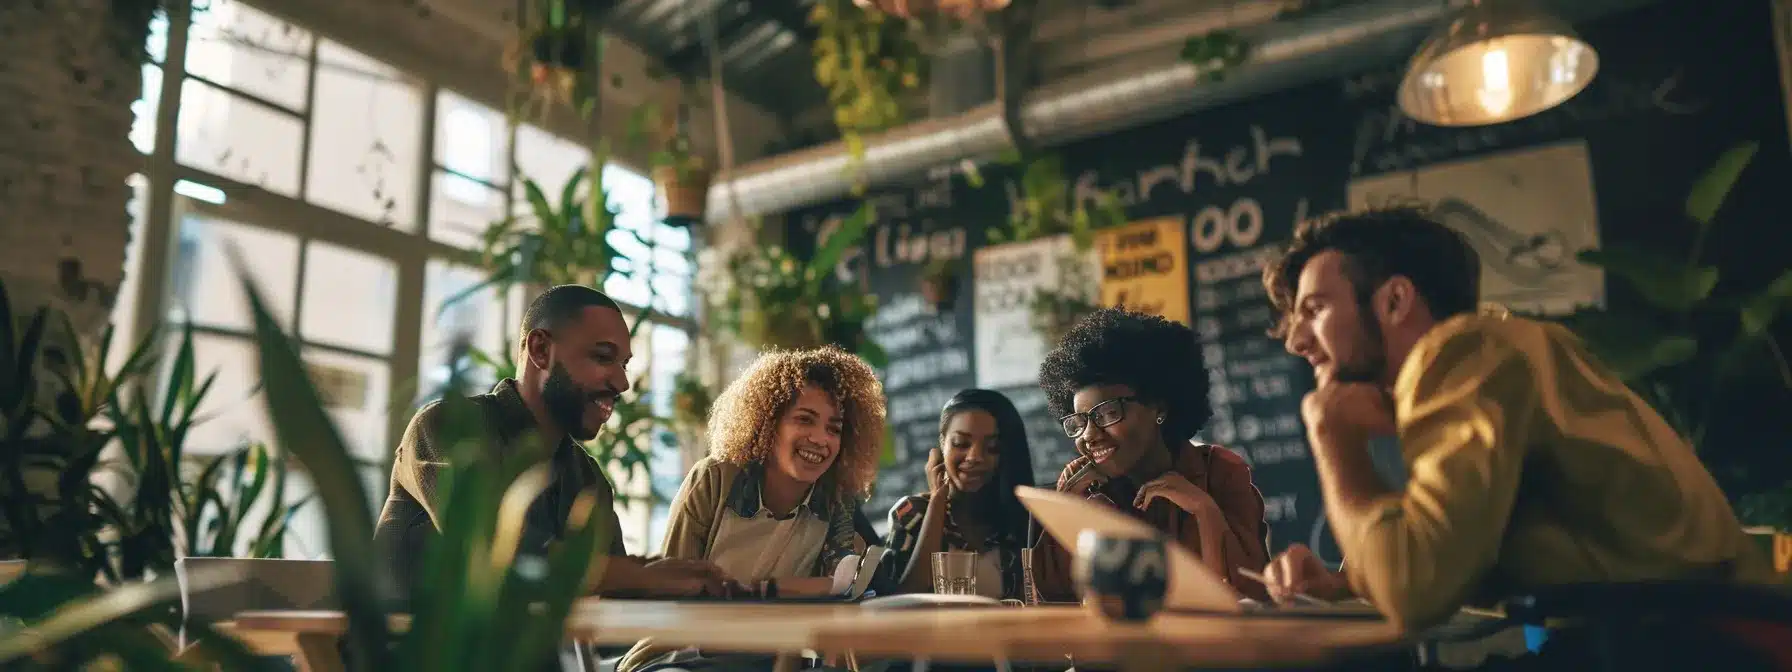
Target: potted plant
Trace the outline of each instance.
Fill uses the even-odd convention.
[[[843,252],[861,242],[875,217],[869,205],[863,205],[827,238],[808,262],[802,262],[780,246],[743,247],[726,256],[709,249],[699,257],[697,284],[709,307],[712,324],[742,339],[747,345],[760,350],[810,348],[833,344],[860,355],[875,366],[882,366],[886,359],[881,349],[866,336],[865,323],[876,309],[876,299],[861,289],[831,280]]]
[[[1727,392],[1748,381],[1792,390],[1792,368],[1773,327],[1792,306],[1792,271],[1784,272],[1765,286],[1740,296],[1722,296],[1715,293],[1724,270],[1703,261],[1703,246],[1734,184],[1751,162],[1758,144],[1749,142],[1729,150],[1698,180],[1685,202],[1685,218],[1693,226],[1693,241],[1683,258],[1670,257],[1652,249],[1612,245],[1579,253],[1580,261],[1603,268],[1611,279],[1631,288],[1642,302],[1626,310],[1594,309],[1580,311],[1564,320],[1588,346],[1696,448],[1702,450],[1715,413],[1723,407]],[[1775,538],[1771,545],[1792,552],[1792,485],[1743,496],[1740,509],[1744,522]]]
[[[1127,216],[1118,198],[1106,192],[1098,194],[1092,203],[1079,202],[1074,197],[1060,157],[1045,155],[1024,159],[1011,154],[1002,162],[1020,165],[1020,180],[1010,186],[1010,212],[1006,227],[992,229],[988,235],[991,243],[1024,242],[1062,235],[1068,236],[1071,242],[1070,250],[1056,259],[1056,278],[1050,286],[1038,288],[1029,303],[1033,327],[1051,343],[1056,343],[1076,321],[1096,307],[1099,287],[1089,256],[1093,246],[1095,231],[1127,223]]]
[[[1048,344],[1057,344],[1077,321],[1100,306],[1095,301],[1097,287],[1085,255],[1071,253],[1057,259],[1057,278],[1054,286],[1038,288],[1029,301],[1030,321],[1034,330],[1043,336]]]
[[[936,259],[924,266],[920,279],[920,292],[925,301],[937,311],[942,312],[950,311],[958,296],[960,283],[956,260]]]
[[[664,202],[665,222],[675,226],[693,226],[705,220],[711,174],[702,158],[691,153],[689,137],[681,133],[674,137],[667,147],[653,155],[652,177],[657,192]]]
[[[588,118],[596,110],[605,37],[600,15],[589,3],[572,0],[532,0],[519,4],[517,36],[505,51],[504,63],[522,89],[521,95],[512,99],[511,118],[537,116],[553,103],[568,104],[583,117]]]
[[[676,226],[690,226],[702,222],[706,213],[711,173],[708,163],[694,151],[689,132],[692,107],[702,103],[702,95],[688,79],[680,78],[667,106],[651,100],[636,107],[629,118],[625,134],[631,146],[647,145],[652,178],[665,210],[665,222]]]
[[[486,291],[504,292],[513,286],[540,288],[562,284],[581,284],[599,288],[613,274],[627,275],[629,271],[617,268],[614,261],[622,256],[610,239],[611,235],[632,235],[644,246],[651,246],[637,233],[615,227],[616,212],[609,203],[601,171],[579,168],[560,189],[557,200],[550,201],[538,183],[520,176],[529,210],[526,214],[509,216],[491,223],[484,232],[475,263],[485,270],[486,279],[444,300],[438,311]],[[602,166],[608,155],[595,151],[590,166]]]

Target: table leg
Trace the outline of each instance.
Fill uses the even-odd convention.
[[[339,637],[334,635],[312,634],[301,634],[296,636],[299,651],[295,658],[300,672],[345,672],[345,668],[338,645]]]

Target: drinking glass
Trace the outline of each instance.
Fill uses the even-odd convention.
[[[963,551],[938,552],[933,554],[933,572],[935,593],[945,595],[977,595],[976,576],[976,554]]]

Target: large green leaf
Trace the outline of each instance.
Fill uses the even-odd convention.
[[[1792,305],[1792,271],[1786,271],[1760,292],[1743,299],[1739,313],[1741,332],[1746,338],[1762,337],[1777,319],[1781,311]]]
[[[336,588],[350,617],[349,661],[358,668],[368,668],[383,658],[387,637],[386,606],[391,602],[395,585],[388,567],[373,543],[374,525],[367,507],[369,500],[355,462],[326,411],[294,344],[277,323],[246,271],[240,256],[234,261],[252,312],[267,407],[280,448],[295,456],[307,470],[325,510],[336,578]]]
[[[1748,142],[1725,151],[1714,164],[1695,184],[1687,198],[1685,209],[1688,216],[1704,228],[1709,227],[1728,196],[1738,178],[1750,163],[1758,148],[1759,142]]]
[[[834,269],[847,250],[859,245],[876,220],[876,209],[868,202],[864,202],[854,213],[843,220],[840,225],[816,251],[809,263],[805,278],[811,284],[819,283],[832,274]]]
[[[1626,315],[1607,312],[1592,312],[1574,316],[1570,321],[1571,327],[1605,363],[1627,382],[1633,382],[1661,369],[1685,363],[1698,354],[1698,341],[1691,336],[1665,330],[1650,322]]]
[[[0,613],[26,620],[26,626],[0,637],[0,668],[12,669],[11,663],[67,644],[78,655],[114,654],[133,658],[141,664],[164,664],[171,653],[162,647],[145,647],[147,615],[180,600],[181,584],[172,577],[98,590],[85,576],[30,573],[0,587]],[[212,590],[241,581],[245,577],[239,567],[208,567],[187,574],[185,581],[191,591]],[[214,647],[212,659],[230,663],[228,669],[259,669],[263,667],[240,648],[226,644]],[[129,669],[146,669],[136,665]]]
[[[1584,250],[1577,255],[1582,263],[1600,267],[1626,281],[1646,300],[1657,307],[1673,313],[1683,313],[1708,298],[1719,282],[1719,270],[1713,267],[1693,266],[1650,250],[1629,246],[1611,246],[1606,248]]]

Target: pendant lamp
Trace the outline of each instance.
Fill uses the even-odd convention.
[[[1499,124],[1537,114],[1567,101],[1589,85],[1599,69],[1596,51],[1573,32],[1566,22],[1535,5],[1531,0],[1474,0],[1425,40],[1412,60],[1397,92],[1398,107],[1410,118],[1431,125],[1457,127]]]

